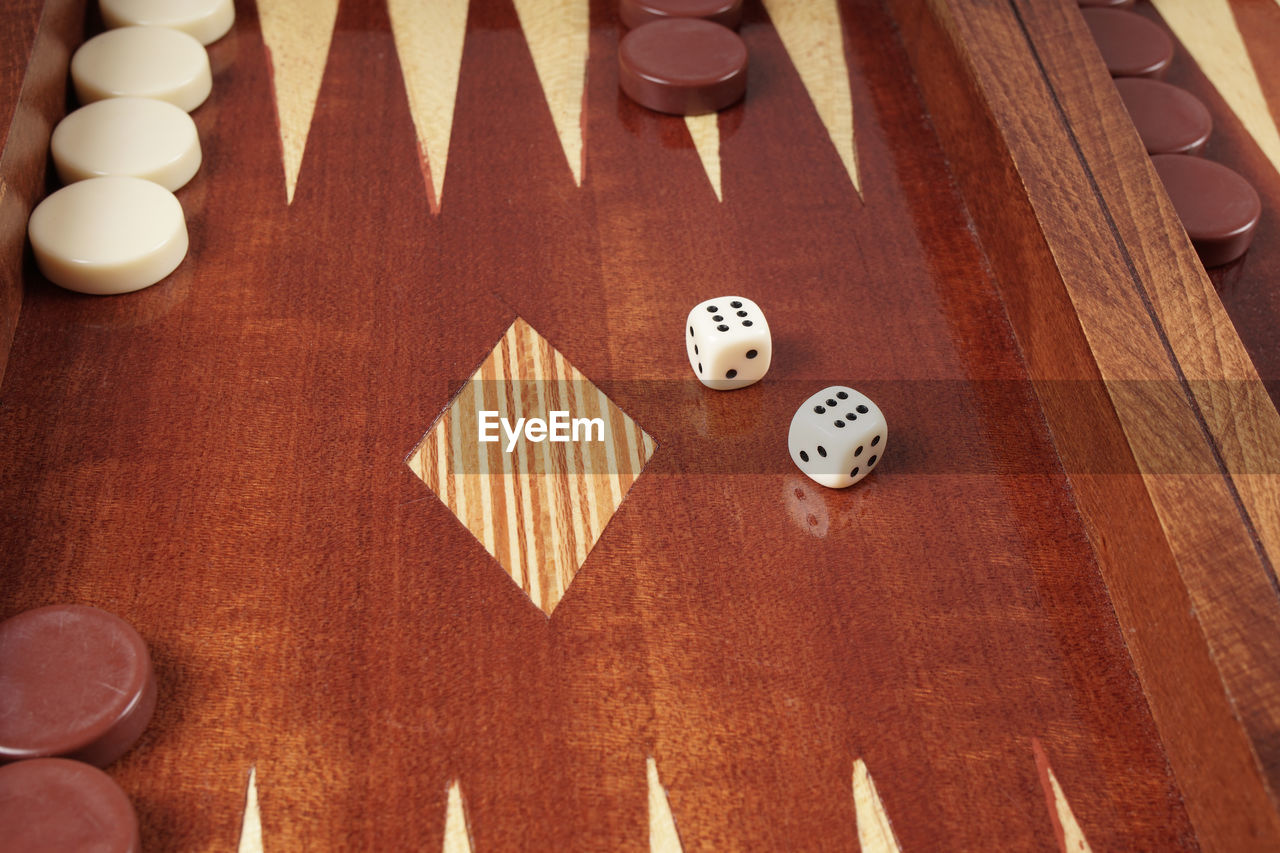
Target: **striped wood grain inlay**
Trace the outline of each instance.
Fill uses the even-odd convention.
[[[900,848],[889,819],[881,801],[871,776],[863,760],[856,759],[853,766],[852,787],[858,836],[862,853],[899,853]]]
[[[1280,132],[1270,110],[1258,76],[1228,0],[1153,0],[1153,4],[1173,32],[1232,109],[1274,167],[1280,172]],[[1268,50],[1280,50],[1280,45],[1271,45]]]
[[[238,853],[263,853],[263,840],[256,783],[256,766],[251,766],[246,793],[246,797],[238,848]]]
[[[656,447],[653,440],[522,319],[517,319],[407,459],[407,464],[466,526],[538,607],[550,616],[589,553]],[[566,411],[572,419],[599,419],[602,423],[590,432],[592,439],[555,443],[518,440],[507,453],[508,439],[499,428],[500,441],[480,443],[477,417],[484,410],[495,411],[513,425],[520,417],[548,419],[550,411]]]
[[[339,0],[258,0],[259,20],[271,67],[281,141],[288,203],[292,202],[309,131],[316,105],[338,10]]]
[[[437,214],[440,208],[460,74],[469,0],[388,0],[388,10],[394,39],[418,140],[421,167],[428,191],[432,212]]]
[[[559,138],[575,182],[581,186],[584,161],[582,115],[589,42],[589,0],[513,0]]]
[[[718,201],[723,201],[721,176],[720,137],[717,113],[684,117],[696,150],[713,188]]]
[[[1032,738],[1032,746],[1042,786],[1044,790],[1052,823],[1059,848],[1065,853],[1090,853],[1091,849],[1073,813],[1062,789],[1050,766],[1042,745],[1038,739]]]
[[[661,783],[654,758],[649,756],[646,761],[648,785],[649,845],[651,853],[682,853],[682,847],[669,804],[667,793]]]
[[[764,0],[764,6],[816,109],[857,192],[861,193],[861,189],[855,141],[849,70],[845,54],[842,24],[836,0]]]
[[[472,853],[473,847],[459,786],[459,782],[455,780],[449,784],[447,807],[442,849],[444,853]]]

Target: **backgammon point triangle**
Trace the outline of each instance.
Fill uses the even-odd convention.
[[[473,845],[458,781],[454,779],[449,786],[442,849],[443,853],[472,853]]]
[[[646,763],[648,791],[649,831],[649,845],[650,853],[682,853],[682,847],[670,807],[667,793],[660,780],[654,757],[649,756]]]
[[[765,8],[817,112],[856,191],[861,194],[860,176],[854,130],[849,68],[844,49],[844,38],[839,9],[836,0],[763,0]]]
[[[514,0],[514,5],[563,150],[575,184],[581,187],[583,166],[583,140],[582,115],[589,46],[590,21],[588,0]]]
[[[1091,848],[1072,810],[1063,790],[1050,765],[1042,744],[1037,738],[1032,738],[1033,752],[1046,798],[1056,840],[1062,853],[1090,853]]]
[[[696,116],[686,116],[685,121],[697,153],[719,202],[723,201],[721,175],[720,137],[717,113]]]
[[[1228,104],[1275,169],[1280,172],[1280,130],[1277,126],[1277,117],[1272,115],[1257,72],[1234,14],[1229,0],[1153,0],[1153,4],[1166,23]]]
[[[263,838],[256,781],[256,766],[251,766],[246,790],[245,805],[243,813],[241,831],[237,851],[241,853],[263,853]]]
[[[859,843],[863,853],[899,853],[900,848],[886,812],[872,778],[863,760],[855,759],[853,769],[852,786]]]
[[[268,53],[282,150],[287,202],[292,203],[310,128],[317,102],[337,15],[339,0],[259,0],[258,12],[263,41]]]
[[[469,0],[388,0],[388,13],[417,138],[421,165],[432,212],[438,214],[441,203],[464,46]]]

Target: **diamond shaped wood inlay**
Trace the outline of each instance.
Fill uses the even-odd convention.
[[[523,320],[517,319],[406,460],[409,466],[476,537],[537,606],[550,616],[657,445],[650,437]],[[545,431],[527,429],[534,418],[543,421]],[[559,427],[551,421],[557,411]]]

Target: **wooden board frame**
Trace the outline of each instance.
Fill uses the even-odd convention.
[[[939,0],[921,8],[902,1],[894,4],[926,100],[995,272],[1010,317],[1073,486],[1130,650],[1202,844],[1207,849],[1243,849],[1280,844],[1280,818],[1276,811],[1280,612],[1274,566],[1278,550],[1280,419],[1186,237],[1096,52],[1063,49],[1090,40],[1074,4],[1008,3],[978,4]],[[1201,458],[1196,469],[1179,460]]]
[[[0,67],[0,217],[0,255],[6,259],[0,271],[0,380],[4,376],[21,308],[23,266],[29,256],[26,247],[26,222],[35,203],[45,194],[48,153],[48,141],[54,125],[66,111],[69,59],[84,30],[84,4],[73,0],[55,0],[43,5],[35,0],[22,0],[4,13],[14,25],[5,28],[3,48],[4,65]]]
[[[1073,1],[1004,0],[993,2],[889,0],[953,171],[990,261],[1107,584],[1122,629],[1201,844],[1207,849],[1280,848],[1280,603],[1275,575],[1280,549],[1280,419],[1179,224],[1096,54],[1071,49],[1089,38]],[[47,134],[66,107],[66,66],[84,28],[84,0],[25,0],[6,11],[5,66],[0,69],[0,236],[0,377],[4,370],[20,314],[26,216],[45,189]]]

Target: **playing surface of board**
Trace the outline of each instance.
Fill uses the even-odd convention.
[[[1280,147],[1188,47],[1170,73],[1208,100],[1218,130],[1206,153],[1252,180],[1265,206],[1254,250],[1214,276],[1224,302],[1203,310],[1238,371],[1192,371],[1158,292],[1152,310],[1180,379],[1152,385],[1190,399],[1203,434],[1189,454],[1160,424],[1125,420],[1131,403],[1088,390],[1115,378],[1095,329],[1125,307],[1077,300],[1066,246],[1093,253],[1067,226],[1028,248],[1021,233],[992,235],[1001,208],[1038,209],[1047,178],[1018,156],[1038,127],[1071,127],[1072,90],[1047,53],[1034,80],[1021,79],[1027,45],[1057,44],[1112,115],[1121,115],[1073,3],[907,2],[750,0],[740,32],[751,56],[746,100],[718,114],[685,119],[646,111],[618,91],[619,25],[611,0],[261,0],[238,3],[235,29],[210,47],[214,93],[194,114],[205,162],[179,195],[191,237],[188,259],[161,284],[123,297],[85,297],[48,284],[13,238],[6,245],[13,332],[0,399],[0,618],[56,601],[93,604],[133,623],[150,647],[158,678],[158,710],[138,745],[109,769],[137,807],[146,850],[1140,850],[1264,848],[1277,837],[1273,641],[1276,461],[1240,468],[1215,410],[1197,398],[1199,380],[1243,382],[1259,447],[1280,432],[1260,381],[1278,375],[1276,340]],[[6,228],[57,182],[42,178],[49,125],[67,111],[66,56],[103,25],[94,7],[56,0],[4,12],[23,61],[7,71]],[[883,410],[890,431],[875,473],[849,490],[822,489],[790,461],[786,428],[806,397],[837,383],[862,390]],[[732,294],[756,301],[772,330],[772,366],[762,382],[730,393],[705,389],[686,360],[684,319],[695,303]],[[976,98],[990,57],[1004,57],[1025,111],[991,112],[1011,155],[963,134],[937,93]],[[599,418],[599,440],[478,442],[480,411]],[[1254,22],[1232,32],[1280,33],[1280,5],[1221,0],[1219,13]],[[1237,539],[1169,509],[1220,490]],[[1246,605],[1195,580],[1222,564],[1265,591]],[[1039,248],[1056,259],[1064,301],[1040,300],[1041,269],[1008,270]],[[1195,262],[1184,236],[1167,221],[1146,244]],[[1280,92],[1273,55],[1256,67],[1263,116]],[[1076,393],[1107,413],[1105,429],[1063,410]],[[1039,347],[1035,330],[1048,323],[1080,345]],[[1113,127],[1120,151],[1144,163],[1130,127]],[[1161,2],[1140,12],[1187,36]],[[1065,39],[1040,42],[1047,20],[1067,22]],[[1254,776],[1222,786],[1235,755]],[[1176,597],[1145,579],[1167,566]],[[1135,252],[1128,270],[1146,282],[1149,259]],[[987,49],[969,31],[996,18]],[[1162,471],[1141,454],[1169,444]]]

